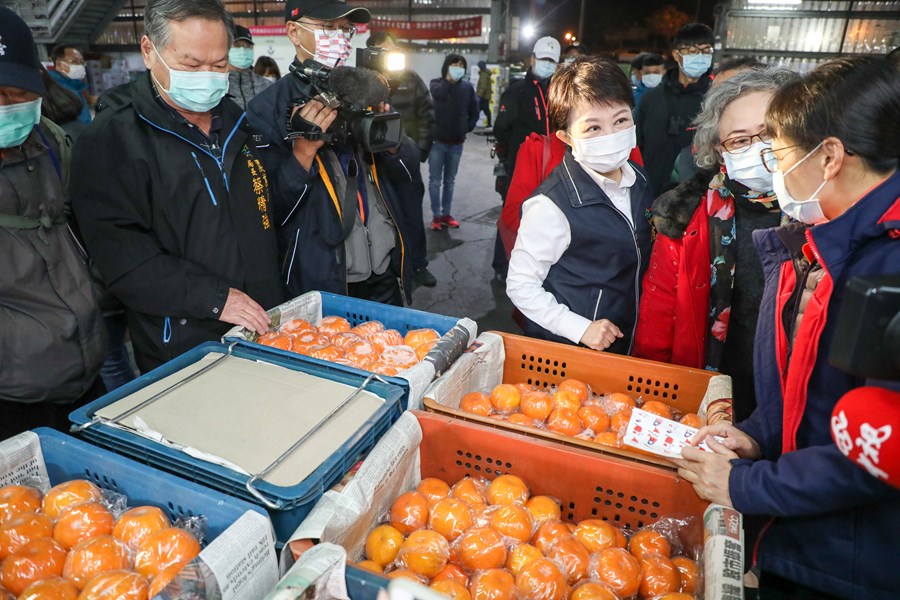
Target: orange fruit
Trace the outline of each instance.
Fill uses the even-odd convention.
[[[303,319],[295,319],[281,325],[279,331],[287,333],[293,333],[306,330],[314,329],[314,327],[307,321]]]
[[[667,558],[671,556],[671,547],[669,542],[661,533],[648,529],[639,531],[630,539],[628,549],[638,560],[643,560],[647,554],[656,553],[660,554]]]
[[[590,553],[586,547],[574,536],[567,536],[557,541],[552,547],[549,557],[553,559],[558,563],[562,565],[564,570],[567,575],[569,584],[573,585],[578,582],[587,577],[591,558]]]
[[[428,354],[437,344],[437,340],[428,342],[421,344],[415,348],[416,357],[420,362],[423,361]]]
[[[380,332],[373,333],[366,336],[366,340],[382,351],[390,348],[404,345],[404,340],[402,335],[396,329],[387,329]],[[414,356],[414,349],[408,348],[409,349]]]
[[[521,426],[526,427],[535,427],[538,423],[538,421],[520,413],[515,413],[510,415],[507,419],[508,422]]]
[[[494,512],[497,510],[498,506],[492,506],[485,504],[469,504],[472,516],[472,525],[476,527],[488,527],[490,523],[490,519]]]
[[[378,321],[369,321],[358,324],[350,329],[350,333],[362,338],[374,333],[384,331],[384,325]]]
[[[102,498],[102,494],[99,488],[87,480],[73,480],[58,485],[50,489],[45,495],[42,502],[42,512],[54,520],[67,508],[76,504],[87,502],[99,502]]]
[[[622,411],[613,414],[610,418],[610,422],[609,429],[614,432],[625,432],[627,428],[630,418],[630,414]]]
[[[356,334],[351,332],[347,332],[334,335],[329,342],[346,354],[349,347],[359,342],[364,342],[363,338]]]
[[[659,597],[653,600],[695,600],[695,596],[691,594],[675,592],[676,593],[669,593]]]
[[[622,393],[611,393],[601,400],[601,406],[611,415],[618,412],[625,412],[628,417],[630,417],[632,411],[635,407],[635,402],[633,398],[626,394]]]
[[[336,316],[326,316],[321,321],[318,327],[318,331],[324,334],[331,335],[350,331],[351,329],[350,323],[344,318]]]
[[[604,521],[599,519],[589,519],[580,522],[576,527],[574,534],[579,541],[591,552],[597,552],[612,547],[616,547],[616,542],[615,527]]]
[[[636,594],[639,589],[642,571],[640,561],[622,548],[609,548],[597,554],[595,567],[596,572],[591,574],[597,579],[608,586],[622,598],[627,598]]]
[[[679,572],[679,591],[691,594],[695,593],[697,584],[699,580],[698,568],[696,562],[687,557],[679,556],[673,558],[672,562]]]
[[[425,496],[417,492],[406,492],[398,497],[395,501],[390,510],[390,519],[391,525],[403,534],[407,535],[416,530],[424,528],[428,522],[429,512],[428,500]]]
[[[53,525],[51,518],[45,514],[35,513],[21,513],[0,526],[0,560],[4,559],[32,540],[45,537],[52,537]]]
[[[431,506],[432,505],[443,498],[447,498],[450,494],[450,486],[442,480],[437,478],[424,478],[417,487],[416,491],[425,496]]]
[[[463,411],[483,416],[488,416],[494,411],[489,398],[484,394],[480,392],[472,392],[465,395],[460,403],[460,407]]]
[[[96,502],[89,502],[70,507],[62,512],[56,522],[53,533],[53,538],[68,550],[82,542],[103,535],[108,535],[112,533],[114,521],[113,515],[107,508]]]
[[[282,350],[291,351],[293,347],[293,336],[285,333],[276,333],[270,332],[262,335],[257,339],[257,343]]]
[[[563,523],[558,521],[552,522],[547,521],[540,525],[532,538],[531,543],[539,549],[543,554],[548,554],[552,546],[559,540],[570,535],[570,529]]]
[[[531,391],[523,394],[521,398],[519,409],[523,415],[541,421],[545,421],[549,416],[555,406],[552,397],[544,391]]]
[[[397,562],[401,566],[430,579],[442,571],[448,562],[450,551],[449,543],[444,537],[435,531],[427,530],[420,530],[411,533],[401,546],[397,558]]]
[[[427,580],[423,577],[407,569],[398,569],[384,575],[389,579],[407,579],[416,582],[416,583],[427,584]]]
[[[380,360],[369,363],[365,369],[380,375],[393,377],[400,373],[401,369],[395,366],[389,365]]]
[[[452,581],[468,589],[469,579],[465,572],[457,565],[449,562],[442,571],[432,579],[432,583],[442,581]]]
[[[18,596],[31,584],[46,578],[61,576],[66,558],[66,550],[50,538],[39,538],[24,545],[3,561],[0,567],[0,584],[9,591]]]
[[[324,344],[326,345],[315,346],[310,349],[308,355],[319,360],[332,361],[342,357],[343,355],[340,349],[330,344]]]
[[[538,388],[530,384],[526,383],[518,383],[513,385],[519,390],[521,395],[537,390]]]
[[[329,343],[329,336],[325,335],[314,330],[304,330],[293,334],[293,344],[292,348],[294,352],[298,352],[304,354],[308,354],[311,348],[318,346],[324,345]]]
[[[476,480],[470,477],[465,477],[454,485],[451,489],[451,495],[456,498],[464,501],[470,504],[483,504],[486,502],[484,494],[484,490],[486,486],[483,480]]]
[[[680,418],[679,422],[690,427],[697,428],[698,429],[704,425],[703,419],[695,413],[686,413]]]
[[[8,485],[0,488],[0,524],[6,522],[18,514],[38,512],[41,508],[41,494],[39,490],[30,486],[14,485]]]
[[[649,401],[644,403],[641,408],[645,411],[668,419],[672,419],[672,413],[670,408],[662,402],[656,401]]]
[[[617,431],[605,431],[595,436],[593,440],[594,443],[601,445],[613,447],[620,447],[618,435]]]
[[[615,533],[616,537],[615,547],[623,549],[626,549],[627,545],[627,541],[625,536],[622,530],[618,528],[614,528]]]
[[[430,586],[430,588],[452,600],[471,600],[470,593],[466,587],[454,581],[446,580],[433,582]]]
[[[503,569],[496,568],[483,571],[475,576],[470,585],[470,592],[472,600],[517,600],[518,597],[514,578],[509,572]]]
[[[140,545],[135,556],[134,570],[151,580],[166,569],[179,567],[179,570],[199,554],[200,550],[200,545],[194,536],[181,528],[170,527],[150,535]]]
[[[563,408],[557,408],[551,414],[547,422],[548,429],[555,432],[570,436],[575,436],[583,431],[583,427],[581,421],[576,412]]]
[[[344,355],[354,362],[360,363],[378,358],[379,353],[371,343],[361,339],[358,341],[352,342],[342,347],[332,344],[332,347],[342,350]]]
[[[646,554],[641,562],[642,576],[640,587],[640,595],[645,598],[651,598],[665,594],[679,591],[680,583],[680,576],[678,570],[671,560],[659,554]]]
[[[394,561],[401,546],[404,541],[404,536],[400,531],[390,525],[384,524],[376,527],[368,534],[365,544],[365,555],[371,560],[383,567]]]
[[[586,429],[590,429],[596,435],[609,429],[609,417],[603,409],[595,405],[586,405],[579,409],[577,414]]]
[[[507,557],[506,543],[500,534],[491,528],[470,528],[457,540],[457,549],[460,566],[471,572],[487,569],[499,568],[503,566]]]
[[[525,542],[529,541],[533,533],[533,520],[530,513],[525,507],[518,505],[505,505],[499,507],[493,514],[490,519],[490,527],[507,537],[512,538],[520,542]]]
[[[520,543],[515,546],[508,552],[508,556],[505,565],[507,569],[511,571],[516,576],[522,568],[531,561],[540,558],[544,556],[538,548],[530,544],[524,543]]]
[[[98,574],[89,581],[82,591],[78,600],[147,600],[150,586],[147,580],[139,574],[128,571],[112,571]]]
[[[71,582],[61,577],[50,577],[52,578],[43,579],[30,585],[23,591],[18,600],[77,600],[79,592],[77,587]]]
[[[459,537],[464,531],[472,526],[472,514],[468,504],[456,498],[443,498],[434,504],[429,515],[428,526],[448,540],[452,541]]]
[[[409,330],[404,337],[403,343],[415,349],[421,345],[427,343],[437,341],[440,337],[439,333],[433,329],[429,329],[421,329]]]
[[[110,535],[93,538],[81,543],[70,551],[65,561],[62,575],[81,589],[95,576],[109,571],[124,570],[130,569],[132,565],[130,551],[124,543]]]
[[[560,506],[557,501],[548,496],[532,496],[525,505],[531,514],[534,522],[537,527],[547,521],[559,521],[561,518],[561,511]]]
[[[491,391],[490,398],[490,402],[495,410],[502,413],[508,413],[516,411],[519,407],[521,399],[521,392],[515,386],[508,384],[500,384]]]
[[[575,413],[581,408],[581,402],[575,393],[568,391],[556,391],[552,397],[555,408],[560,409],[560,408],[569,410]]]
[[[570,596],[570,600],[619,600],[618,596],[605,585],[601,583],[593,582],[584,582],[575,588]]]
[[[168,586],[179,574],[183,568],[183,565],[175,564],[164,569],[150,581],[149,597],[154,598]]]
[[[119,517],[114,526],[112,532],[113,536],[121,540],[133,549],[137,549],[141,542],[151,534],[166,528],[170,526],[169,520],[165,514],[160,508],[152,506],[139,506],[128,510]]]
[[[487,491],[487,500],[490,505],[498,505],[525,504],[529,497],[529,491],[527,486],[523,480],[515,475],[506,474],[498,477],[491,481]]]
[[[364,560],[355,564],[356,567],[362,570],[381,575],[383,574],[383,569],[381,565],[376,562],[372,560]]]
[[[545,558],[539,558],[525,564],[515,578],[516,586],[525,598],[532,600],[561,600],[565,597],[568,588],[565,575],[554,562]]]
[[[560,391],[564,391],[569,392],[575,395],[579,401],[582,404],[588,400],[590,393],[588,386],[584,383],[575,379],[565,379],[559,384],[558,389]]]

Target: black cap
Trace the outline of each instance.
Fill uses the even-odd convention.
[[[334,20],[346,17],[353,23],[368,23],[371,17],[369,10],[362,7],[348,5],[344,0],[287,0],[285,4],[285,21],[295,21],[303,17],[325,20]]]
[[[25,23],[15,12],[5,7],[0,7],[0,86],[7,86],[14,87],[37,93],[43,96],[46,92],[40,73],[41,66],[37,56],[36,49],[31,31]]]
[[[248,28],[238,24],[234,24],[234,41],[236,42],[241,40],[249,42],[250,44],[254,44],[251,31]]]

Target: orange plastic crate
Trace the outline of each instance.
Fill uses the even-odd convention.
[[[504,383],[526,383],[541,387],[556,385],[566,378],[573,378],[585,382],[597,393],[623,392],[647,400],[658,400],[682,413],[698,411],[712,378],[718,374],[714,372],[678,366],[613,354],[601,353],[583,348],[510,334],[491,331],[502,338],[505,350],[502,379]],[[646,462],[670,469],[674,468],[670,462],[647,453],[629,449],[608,447],[545,430],[539,430],[469,413],[455,407],[443,404],[426,394],[424,405],[427,410],[482,424],[560,443]],[[716,408],[730,415],[730,398]]]

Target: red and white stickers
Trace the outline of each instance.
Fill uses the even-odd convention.
[[[698,431],[697,429],[643,410],[634,408],[622,441],[626,445],[664,457],[678,459],[682,458],[681,451]],[[704,441],[696,447],[705,451],[711,451]]]

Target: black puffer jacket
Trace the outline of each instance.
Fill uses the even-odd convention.
[[[440,78],[431,80],[430,88],[436,111],[436,123],[435,140],[447,143],[464,143],[467,133],[473,130],[477,122],[480,112],[479,106],[474,87],[468,82],[463,80],[456,83],[452,83],[445,79]]]
[[[531,133],[550,136],[551,131],[547,111],[547,99],[549,80],[537,79],[530,70],[526,74],[525,78],[511,83],[500,99],[500,106],[493,129],[498,143],[498,154],[507,167],[507,173],[511,176],[514,171],[515,163],[519,147]]]
[[[426,161],[435,137],[435,116],[434,107],[431,95],[425,83],[415,71],[405,70],[394,74],[390,74],[388,78],[391,94],[389,102],[393,109],[400,113],[405,133],[416,142],[422,163]]]

